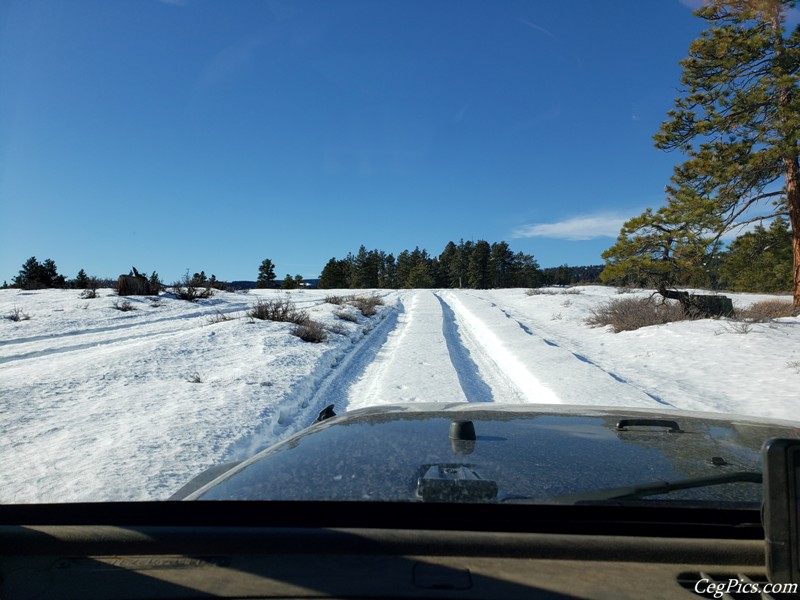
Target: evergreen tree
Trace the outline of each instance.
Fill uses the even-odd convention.
[[[723,255],[719,273],[721,287],[735,291],[758,292],[784,292],[792,289],[791,269],[792,255],[792,235],[785,220],[779,218],[773,221],[768,229],[759,224],[755,230],[744,234],[732,242],[727,252]]]
[[[514,255],[509,246],[505,241],[492,243],[490,254],[490,263],[489,263],[491,287],[496,288],[506,288],[512,285]]]
[[[319,282],[319,287],[323,289],[345,289],[350,287],[350,283],[349,279],[350,273],[350,266],[346,260],[337,260],[335,257],[330,259],[323,269]]]
[[[274,270],[274,265],[270,259],[264,259],[259,267],[258,275],[256,283],[256,288],[269,288],[274,287],[274,282],[276,278]]]
[[[407,278],[406,281],[405,287],[414,289],[429,288],[434,287],[434,278],[429,271],[429,264],[425,261],[418,261],[411,269]]]
[[[88,282],[88,277],[84,269],[80,269],[75,279],[74,284],[75,289],[86,289]]]
[[[798,137],[800,133],[800,25],[789,34],[785,31],[786,13],[795,3],[791,0],[709,0],[694,13],[711,26],[690,46],[689,55],[681,64],[683,91],[655,139],[658,148],[668,150],[676,149],[688,155],[688,160],[677,167],[668,190],[671,204],[677,197],[687,220],[696,214],[700,204],[717,221],[716,234],[720,236],[738,225],[780,215],[788,215],[793,237],[793,282],[795,306],[800,306],[800,167],[798,163]]]
[[[407,288],[411,286],[408,283],[411,271],[415,265],[411,256],[411,254],[408,250],[404,250],[398,255],[396,268],[397,276],[397,286],[400,288]]]
[[[150,293],[153,295],[158,295],[161,291],[163,289],[163,285],[161,281],[157,272],[153,271],[149,279]]]
[[[295,279],[291,275],[287,273],[285,277],[281,283],[281,289],[296,289],[297,285]]]
[[[711,233],[717,224],[708,206],[714,202],[693,198],[695,209],[689,210],[684,202],[674,201],[655,212],[648,208],[641,216],[630,219],[624,224],[615,244],[601,255],[607,263],[600,277],[601,281],[612,284],[654,287],[660,290],[677,285],[704,285],[706,281],[706,264],[719,248],[719,240]]]
[[[40,264],[35,256],[28,259],[23,265],[17,276],[13,280],[14,286],[24,289],[36,289],[58,287],[65,287],[66,283],[64,276],[58,274],[55,262],[51,259],[47,259]]]
[[[352,276],[351,287],[361,289],[378,287],[379,273],[379,255],[377,251],[367,251],[364,245],[361,245],[357,254],[353,260],[353,272]]]
[[[458,250],[453,241],[449,241],[442,252],[439,257],[439,278],[436,284],[441,287],[454,288],[458,288],[458,281],[457,274],[454,279],[455,269],[455,264],[458,259]]]
[[[475,289],[486,289],[491,285],[491,280],[489,267],[491,250],[489,243],[483,240],[479,240],[475,244],[469,260],[467,277],[468,281],[468,287]]]
[[[385,253],[381,252],[381,259],[379,275],[379,287],[384,288],[397,288],[397,269],[394,256],[391,254],[386,255]]]
[[[454,260],[452,261],[449,276],[451,287],[458,288],[469,287],[469,266],[475,246],[471,240],[465,241],[461,239],[457,248],[457,253]]]
[[[541,286],[543,281],[542,273],[537,262],[533,256],[518,251],[513,257],[512,268],[512,280],[511,284],[515,287],[525,287],[529,288]]]

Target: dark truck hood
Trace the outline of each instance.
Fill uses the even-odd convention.
[[[709,478],[737,473],[761,473],[761,446],[769,437],[800,438],[798,424],[716,414],[593,408],[559,405],[417,404],[363,408],[324,420],[241,463],[210,470],[183,487],[172,499],[234,500],[466,501],[558,503],[597,499],[585,494],[595,491],[654,482]],[[672,503],[755,507],[761,504],[761,485],[753,481],[696,487],[648,497],[644,500]]]

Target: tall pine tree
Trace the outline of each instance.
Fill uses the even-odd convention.
[[[259,267],[258,275],[256,285],[257,288],[269,288],[274,287],[274,282],[276,278],[273,262],[269,259],[264,259]]]
[[[673,202],[677,198],[688,220],[695,209],[694,198],[701,202],[712,200],[711,209],[718,221],[717,236],[742,224],[780,215],[788,216],[792,232],[794,305],[800,307],[800,167],[798,163],[798,134],[800,130],[800,25],[789,33],[785,29],[787,11],[794,6],[794,0],[708,0],[695,14],[706,21],[710,27],[690,46],[689,55],[682,63],[682,94],[654,139],[659,149],[683,151],[689,159],[677,167],[668,190]]]

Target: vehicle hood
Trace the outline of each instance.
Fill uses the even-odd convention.
[[[569,503],[591,491],[663,481],[677,481],[737,473],[761,471],[761,447],[768,438],[800,438],[798,424],[716,414],[600,408],[582,406],[414,403],[361,409],[328,418],[242,462],[206,473],[177,492],[173,499],[232,500],[468,501],[497,502]],[[648,501],[759,506],[762,486],[750,482],[696,487],[649,498]]]

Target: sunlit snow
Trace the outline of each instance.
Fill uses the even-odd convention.
[[[616,334],[605,328],[589,328],[584,321],[592,308],[617,297],[614,289],[591,286],[532,296],[521,290],[374,290],[386,303],[373,318],[357,315],[358,323],[336,317],[341,307],[325,302],[325,296],[353,291],[297,290],[289,298],[329,330],[328,340],[320,345],[304,342],[290,333],[294,325],[249,319],[245,314],[258,298],[286,296],[278,290],[255,290],[249,293],[220,293],[195,305],[166,295],[159,298],[127,298],[137,309],[124,313],[113,306],[121,300],[110,290],[100,290],[97,299],[83,300],[77,290],[0,290],[0,467],[3,473],[0,503],[164,499],[205,468],[249,455],[309,425],[324,406],[334,404],[337,414],[350,409],[397,402],[445,402],[548,403],[706,411],[800,421],[796,406],[800,375],[800,317],[755,324],[744,334],[725,319],[681,322]],[[734,305],[744,306],[767,297],[733,293]],[[31,318],[17,322],[7,318],[16,310]]]

